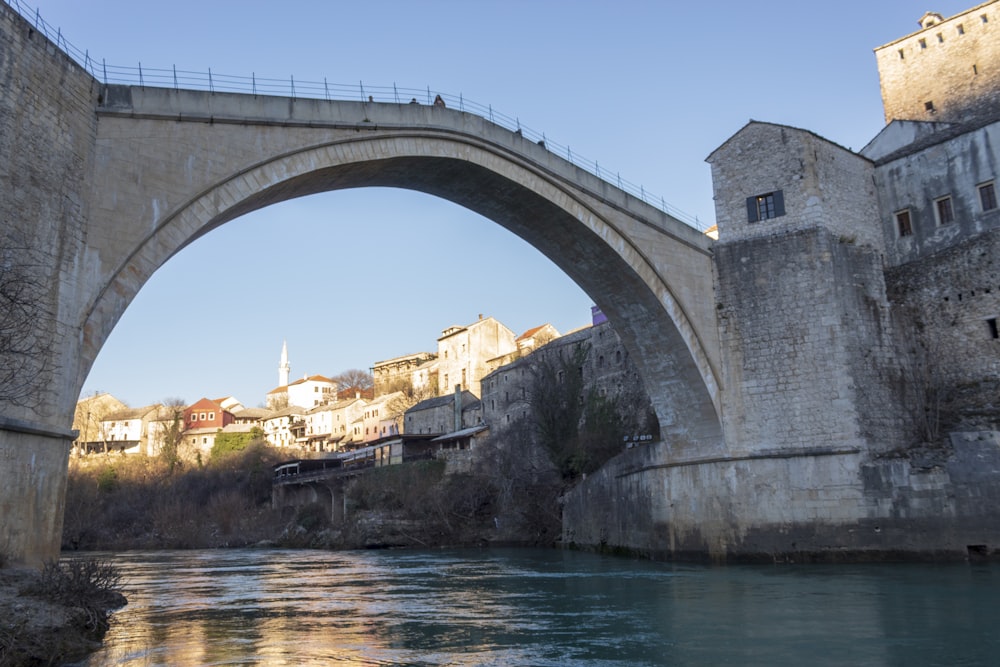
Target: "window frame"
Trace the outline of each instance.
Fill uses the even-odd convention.
[[[997,210],[998,204],[996,193],[995,181],[991,180],[977,185],[977,191],[979,198],[980,210],[984,213]],[[992,205],[987,208],[987,196]],[[986,192],[990,193],[986,196],[983,196]]]
[[[777,218],[786,214],[783,190],[778,189],[772,191],[758,194],[747,198],[746,201],[748,223],[754,223]]]
[[[936,219],[939,226],[953,224],[956,220],[952,196],[950,194],[940,197],[934,199],[934,210]]]
[[[893,214],[896,228],[897,238],[903,238],[913,235],[913,217],[910,208],[906,208],[897,211]],[[905,230],[903,222],[905,218]]]

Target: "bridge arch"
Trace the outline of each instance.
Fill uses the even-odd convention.
[[[207,157],[212,142],[189,138],[185,165],[128,165],[129,174],[111,157],[118,154],[158,152],[149,138],[171,127],[159,140],[170,142],[180,124],[196,137],[226,123],[226,119],[173,116],[168,118],[111,108],[100,120],[110,131],[98,140],[98,164],[107,169],[101,182],[116,184],[100,196],[117,204],[106,208],[110,215],[131,217],[116,224],[142,229],[130,245],[103,264],[105,278],[85,310],[79,387],[114,325],[144,282],[170,257],[206,233],[249,212],[296,197],[342,189],[376,186],[401,188],[431,194],[477,212],[528,242],[564,271],[609,316],[644,377],[664,433],[715,446],[722,440],[718,414],[720,402],[714,327],[705,327],[702,303],[694,303],[689,293],[677,289],[677,272],[687,272],[693,260],[710,268],[710,247],[695,234],[683,235],[642,217],[643,209],[625,195],[624,204],[607,195],[608,185],[560,159],[554,165],[539,161],[535,153],[552,154],[500,127],[501,138],[423,122],[393,127],[352,127],[308,133],[309,139],[220,165],[210,173],[190,173],[189,164]],[[152,174],[166,167],[186,175],[172,193],[127,184],[152,179]],[[254,135],[245,122],[228,124],[240,134]],[[580,188],[581,174],[601,183],[599,187]],[[709,268],[694,280],[706,282],[711,296],[711,273]],[[683,275],[680,284],[691,285],[692,275]],[[271,124],[259,123],[265,133],[274,132]],[[138,205],[122,208],[122,199]]]

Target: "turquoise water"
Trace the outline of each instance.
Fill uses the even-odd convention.
[[[341,552],[272,550],[168,551],[109,554],[123,570],[130,604],[117,613],[103,649],[83,665],[881,665],[1000,665],[1000,568],[989,565],[955,564],[802,565],[718,567],[675,565],[564,551],[506,550],[388,551]]]

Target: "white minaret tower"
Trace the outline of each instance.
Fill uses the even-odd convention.
[[[283,341],[279,370],[279,387],[283,387],[288,386],[290,370],[290,365],[288,360],[287,341]]]

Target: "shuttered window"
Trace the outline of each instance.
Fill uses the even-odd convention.
[[[748,218],[748,222],[752,223],[782,216],[785,214],[785,210],[783,196],[783,191],[778,190],[773,192],[748,197],[746,201]]]

